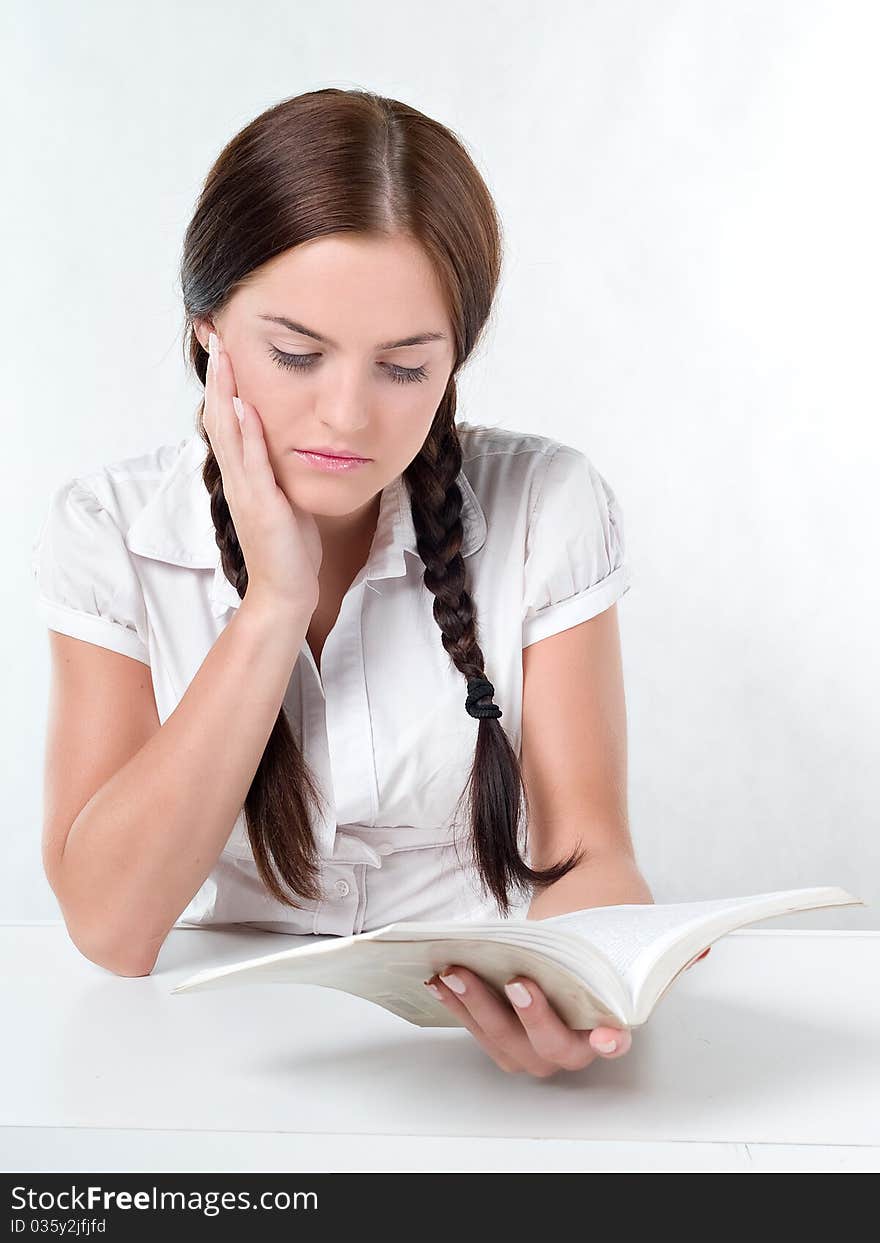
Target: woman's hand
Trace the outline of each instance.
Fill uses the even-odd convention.
[[[255,407],[239,398],[231,360],[214,332],[210,336],[209,363],[206,375],[203,422],[221,473],[225,495],[248,574],[247,596],[262,594],[280,605],[290,603],[313,613],[319,600],[319,571],[324,553],[314,516],[293,505],[278,484],[268,454],[261,419]]]
[[[526,977],[515,977],[504,986],[509,1000],[503,1000],[480,976],[461,966],[451,966],[425,983],[456,1016],[501,1069],[511,1073],[527,1072],[538,1078],[547,1078],[561,1070],[581,1070],[599,1057],[614,1061],[629,1051],[632,1041],[630,1030],[604,1026],[587,1030],[573,1030],[558,1016],[537,984]]]
[[[559,1017],[538,985],[527,977],[515,977],[503,986],[510,1002],[501,1000],[494,989],[467,968],[452,966],[423,982],[457,1017],[500,1068],[510,1073],[525,1071],[538,1078],[547,1078],[561,1070],[581,1070],[596,1059],[617,1060],[631,1049],[632,1037],[629,1029],[606,1026],[580,1030],[572,1029]],[[708,948],[692,960],[685,969],[709,954]]]

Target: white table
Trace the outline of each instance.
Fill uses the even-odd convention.
[[[16,1172],[331,1171],[875,1171],[880,1169],[880,932],[742,929],[725,936],[666,993],[624,1057],[542,1080],[501,1072],[464,1029],[421,1029],[362,999],[318,986],[266,984],[172,996],[169,989],[197,970],[309,941],[245,928],[173,930],[150,977],[120,978],[82,958],[59,923],[0,925],[4,1015],[0,1064],[0,1168]]]

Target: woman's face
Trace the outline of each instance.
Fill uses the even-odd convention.
[[[213,321],[222,345],[231,359],[239,396],[257,409],[276,479],[288,499],[306,511],[331,518],[368,510],[371,500],[411,463],[423,445],[445,391],[454,360],[454,340],[443,298],[431,264],[419,246],[408,238],[379,239],[340,233],[308,241],[279,255],[257,271]],[[329,447],[373,459],[354,470],[331,473],[316,469],[293,451]],[[195,330],[206,349],[211,324],[198,320]],[[430,335],[432,339],[404,346],[393,343]]]

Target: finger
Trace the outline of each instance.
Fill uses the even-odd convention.
[[[543,1077],[554,1072],[559,1067],[543,1058],[536,1052],[523,1027],[511,1013],[511,1007],[502,999],[475,973],[459,966],[451,967],[436,978],[444,994],[443,1001],[464,1019],[466,1013],[473,1022],[481,1036],[480,1042],[495,1060],[511,1060],[530,1073]],[[464,985],[464,992],[457,992],[444,980],[443,975]]]
[[[554,1009],[539,986],[532,980],[519,977],[505,983],[505,991],[536,1052],[540,1057],[565,1069],[574,1070],[583,1069],[602,1054],[591,1041],[592,1031],[571,1029]]]
[[[230,358],[222,346],[219,336],[215,332],[212,336],[213,352],[213,366],[208,369],[210,380],[210,400],[212,404],[213,420],[226,461],[230,459],[240,468],[243,464],[243,442],[242,429],[231,399],[235,393],[235,382]]]
[[[242,413],[241,429],[242,435],[242,456],[243,468],[251,479],[264,486],[270,486],[274,492],[277,481],[270,459],[263,430],[262,422],[255,407],[237,397]]]
[[[589,1033],[591,1046],[596,1050],[597,1054],[605,1060],[614,1060],[626,1054],[631,1049],[632,1043],[631,1030],[624,1028],[617,1028],[602,1026],[594,1029]]]
[[[455,1016],[492,1060],[503,1070],[509,1073],[520,1073],[524,1068],[516,1059],[494,1045],[481,1029],[467,1008],[435,975],[427,984],[433,983],[437,990],[438,998]]]
[[[240,455],[236,459],[250,479],[275,489],[277,482],[270,460],[261,421],[254,406],[242,400],[238,394],[231,358],[215,335],[215,349],[217,364],[213,378],[215,397],[218,411],[223,412],[228,407],[232,409],[239,432],[235,439]],[[220,420],[231,428],[234,422],[228,419]]]

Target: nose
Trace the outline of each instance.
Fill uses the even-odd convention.
[[[332,443],[359,443],[364,437],[364,429],[370,425],[369,402],[367,378],[360,369],[353,366],[347,369],[340,367],[332,380],[328,380],[327,388],[317,394],[315,413],[318,421],[327,431],[327,440]]]

